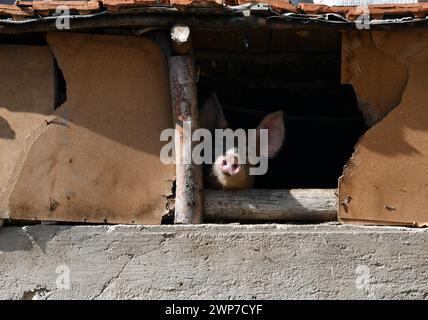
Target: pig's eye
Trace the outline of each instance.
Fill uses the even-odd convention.
[[[223,160],[222,163],[223,166],[226,166],[227,165],[227,161],[225,160]]]
[[[233,169],[237,169],[238,168],[238,164],[233,164],[232,167]]]

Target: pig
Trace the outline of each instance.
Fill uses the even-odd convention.
[[[254,187],[255,181],[255,176],[250,174],[251,163],[239,163],[239,154],[236,144],[235,147],[229,150],[224,150],[223,154],[214,159],[212,165],[204,165],[204,182],[206,187],[216,189],[230,190],[249,189]],[[282,147],[285,135],[285,130],[282,110],[266,115],[257,127],[257,138],[261,129],[268,129],[268,141],[267,156],[269,159],[273,158],[278,154]],[[222,108],[215,93],[212,93],[200,110],[200,127],[208,129],[211,133],[214,140],[214,129],[225,129],[230,128],[228,123],[224,116]],[[257,139],[257,146],[259,146],[259,139]]]

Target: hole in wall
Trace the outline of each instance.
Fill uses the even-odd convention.
[[[54,72],[55,94],[55,109],[59,108],[67,99],[67,85],[62,70],[61,70],[57,61],[55,57],[54,58]]]
[[[21,299],[22,300],[46,300],[49,296],[51,294],[51,290],[50,290],[45,287],[37,287],[31,290],[24,291],[22,296]]]
[[[166,209],[168,212],[162,216],[161,223],[162,225],[167,224],[174,224],[175,205],[176,189],[176,180],[174,180],[173,182],[172,180],[171,194],[166,197]]]
[[[0,44],[7,45],[35,45],[44,46],[48,45],[45,33],[18,33],[16,34],[1,34],[0,37]]]
[[[212,92],[216,92],[225,116],[232,128],[255,128],[266,115],[279,110],[283,110],[286,135],[282,149],[277,157],[269,162],[269,171],[264,175],[256,178],[255,188],[289,189],[294,188],[337,188],[338,179],[343,171],[343,167],[351,156],[360,136],[367,130],[362,114],[358,108],[356,96],[352,86],[341,84],[341,41],[340,32],[317,30],[306,35],[303,41],[294,30],[262,34],[268,38],[264,41],[260,34],[244,33],[235,33],[229,36],[208,33],[203,36],[203,31],[196,38],[195,48],[196,64],[199,69],[198,97],[200,108]],[[223,41],[216,43],[217,38]]]

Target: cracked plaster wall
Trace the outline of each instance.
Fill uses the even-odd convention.
[[[334,224],[314,225],[230,225],[169,226],[49,226],[3,227],[0,231],[0,299],[230,299],[362,299],[428,299],[428,271],[427,260],[428,230],[390,227],[353,227]],[[65,289],[59,280],[67,267],[70,275],[69,287]],[[366,286],[360,287],[362,272],[368,275]]]

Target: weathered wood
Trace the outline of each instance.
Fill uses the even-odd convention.
[[[192,49],[190,33],[190,29],[187,25],[181,24],[175,24],[171,29],[171,37],[172,47],[173,51],[177,54],[188,54],[190,53]]]
[[[175,140],[176,152],[176,193],[175,216],[175,223],[181,224],[202,223],[203,199],[203,179],[201,166],[195,164],[191,161],[185,161],[192,149],[191,133],[198,128],[198,119],[197,92],[195,80],[196,78],[193,57],[189,56],[175,56],[170,58],[169,62],[170,72],[170,81],[172,104],[175,123],[176,136]],[[190,125],[190,132],[186,132],[185,128]]]
[[[337,221],[337,193],[336,189],[293,189],[289,190],[249,189],[251,190],[234,191],[205,190],[205,210],[204,217],[206,220],[247,221],[315,221],[319,222],[326,221]]]
[[[79,17],[71,19],[70,30],[79,30],[99,28],[122,27],[144,27],[144,26],[169,28],[176,23],[183,23],[193,28],[198,28],[228,30],[250,30],[254,29],[267,28],[271,30],[290,30],[332,29],[340,31],[347,31],[355,29],[355,23],[343,24],[334,24],[316,21],[309,22],[304,20],[298,21],[292,21],[277,19],[272,19],[268,21],[265,17],[257,17],[253,16],[247,17],[225,16],[190,15],[186,16],[167,13],[165,10],[165,14],[151,14],[143,13],[139,14],[115,15],[106,15],[91,17]],[[0,34],[12,34],[38,32],[58,31],[54,19],[45,19],[25,23],[13,24],[1,24],[0,29]],[[377,30],[383,30],[400,31],[417,27],[425,28],[428,22],[424,20],[407,23],[400,23],[384,25],[370,25],[370,31]],[[146,12],[150,13],[150,9]]]
[[[315,54],[312,52],[301,52],[297,53],[293,52],[269,53],[247,53],[243,54],[240,52],[213,51],[195,50],[195,59],[200,60],[230,61],[245,63],[259,63],[257,64],[280,63],[289,62],[293,63],[297,61],[308,61],[316,63],[336,61],[340,58],[340,53],[331,51],[323,52],[318,52]]]

